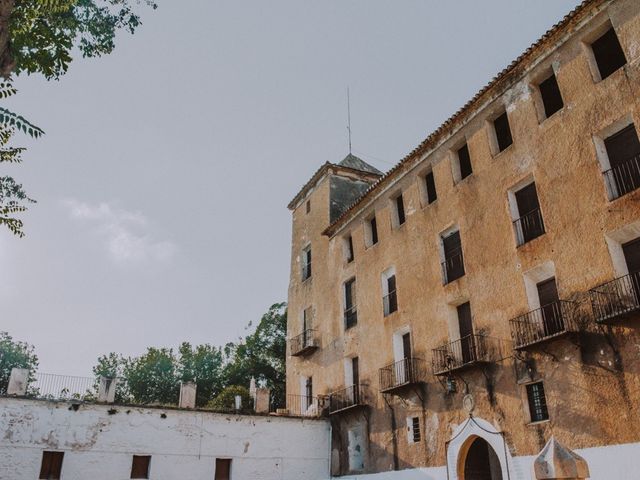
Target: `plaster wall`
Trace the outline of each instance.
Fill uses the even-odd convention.
[[[329,477],[329,427],[326,421],[266,416],[229,415],[185,410],[94,405],[80,405],[76,411],[68,403],[2,398],[0,402],[0,480],[30,480],[38,478],[43,450],[63,451],[62,480],[122,480],[130,478],[132,455],[151,455],[150,479],[214,479],[215,458],[232,458],[232,479],[274,480],[325,479]]]

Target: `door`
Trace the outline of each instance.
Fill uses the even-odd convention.
[[[408,332],[402,335],[402,347],[403,357],[402,361],[398,365],[398,384],[406,383],[410,381],[412,377],[411,364],[411,359],[412,355],[411,348],[411,336]]]
[[[443,239],[443,247],[445,259],[445,266],[446,284],[464,275],[464,266],[461,245],[460,231],[456,231]]]
[[[313,390],[312,377],[308,377],[306,380],[305,385],[305,396],[304,400],[305,410],[307,410],[312,406],[313,400]]]
[[[536,238],[544,233],[544,229],[535,183],[531,183],[515,193],[516,202],[520,219],[520,232],[524,243]]]
[[[502,475],[500,462],[495,451],[484,439],[478,437],[473,442],[469,448],[465,461],[464,468],[464,480],[502,480]]]
[[[620,131],[609,137],[604,142],[610,164],[612,179],[617,191],[619,197],[639,187],[640,187],[640,165],[638,156],[640,155],[640,143],[633,123]]]
[[[625,286],[625,290],[628,289],[631,297],[632,307],[636,307],[640,306],[640,238],[639,238],[622,245],[624,255],[629,274],[629,282]]]
[[[467,302],[457,307],[460,339],[460,353],[463,365],[477,359],[475,353],[475,343],[473,333],[472,317],[471,316],[470,303]],[[457,358],[459,358],[458,352],[455,352]]]
[[[551,336],[564,330],[564,324],[560,307],[556,282],[554,277],[537,284],[538,295],[541,308],[542,328],[544,336]]]
[[[215,474],[215,480],[231,480],[231,459],[220,459],[216,459]]]
[[[359,397],[359,358],[355,356],[352,360],[352,400],[354,405],[358,405],[360,400]]]

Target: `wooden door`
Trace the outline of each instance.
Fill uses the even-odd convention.
[[[457,307],[460,339],[460,351],[463,363],[467,363],[476,359],[475,354],[472,319],[470,307],[470,303],[467,302]]]
[[[537,284],[537,288],[541,309],[541,313],[543,324],[543,331],[545,336],[553,335],[564,330],[564,326],[560,308],[556,282],[554,277]]]

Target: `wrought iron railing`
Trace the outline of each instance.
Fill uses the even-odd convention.
[[[640,156],[637,155],[603,172],[604,177],[611,200],[616,199],[630,192],[640,188]]]
[[[518,219],[513,222],[517,246],[520,246],[544,234],[545,232],[544,224],[540,208],[534,210],[523,215]]]
[[[578,326],[576,321],[577,311],[577,304],[573,302],[560,300],[519,316],[510,320],[510,325],[512,337],[516,349],[532,345],[571,331],[577,331]]]
[[[354,407],[364,405],[365,403],[364,389],[362,385],[352,385],[343,389],[329,393],[329,413],[332,414]]]
[[[462,249],[460,248],[441,263],[442,268],[443,282],[445,285],[465,275],[464,262]]]
[[[507,342],[501,339],[491,337],[481,334],[472,334],[432,350],[432,366],[434,374],[440,375],[479,363],[488,363],[500,361],[508,356],[511,349],[511,342]]]
[[[406,358],[385,366],[379,369],[380,390],[383,392],[392,390],[406,385],[413,384],[425,381],[426,377],[426,363],[423,359],[415,358]]]
[[[317,338],[315,329],[307,329],[300,334],[290,339],[291,356],[297,356],[302,355],[311,351],[319,347],[319,344]]]
[[[344,310],[344,319],[345,329],[348,329],[354,327],[357,323],[357,308],[358,307],[354,306],[352,307]]]
[[[29,383],[27,389],[27,395],[36,398],[54,400],[81,400],[90,399],[95,400],[97,397],[97,378],[89,377],[58,375],[37,372]]]
[[[397,290],[391,290],[387,295],[383,296],[383,306],[384,316],[387,316],[394,312],[398,310],[397,294]]]
[[[618,317],[640,310],[640,272],[634,272],[598,286],[590,290],[590,297],[594,316],[597,322],[604,322],[616,319]]]
[[[286,408],[284,409],[286,414],[292,416],[317,417],[321,415],[322,411],[322,404],[317,396],[300,395],[288,394],[286,401]]]

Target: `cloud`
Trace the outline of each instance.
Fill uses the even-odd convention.
[[[92,205],[75,199],[67,199],[62,202],[71,218],[77,221],[92,225],[95,233],[101,240],[110,258],[120,264],[127,265],[148,262],[165,263],[170,261],[176,253],[177,248],[175,244],[166,240],[158,240],[151,235],[148,219],[141,212],[133,212],[121,209],[107,202]]]

